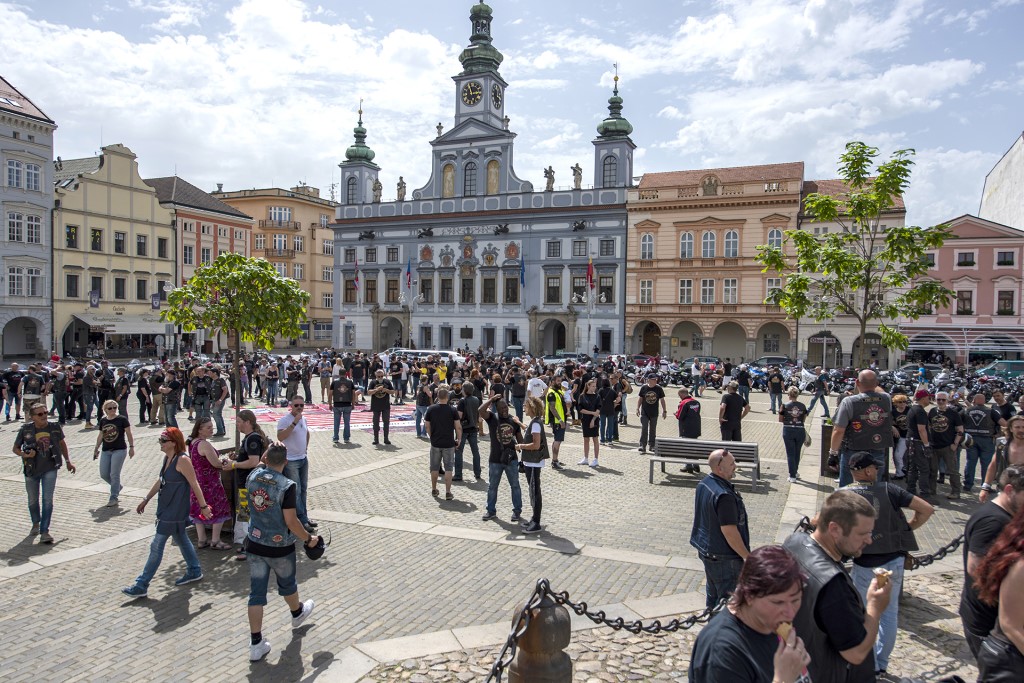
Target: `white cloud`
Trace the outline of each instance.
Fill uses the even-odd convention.
[[[205,0],[128,0],[129,7],[164,16],[150,25],[157,30],[164,32],[176,32],[180,29],[192,26],[199,27],[201,18],[206,14]]]
[[[922,225],[932,225],[955,218],[965,213],[977,214],[985,176],[999,159],[999,154],[968,150],[935,148],[918,150],[907,196],[908,212],[913,212],[915,222]]]
[[[533,89],[552,90],[564,88],[568,82],[566,79],[543,79],[536,78],[532,79],[516,79],[512,84],[515,89]]]

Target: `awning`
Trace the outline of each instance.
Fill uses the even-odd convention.
[[[166,334],[167,324],[154,316],[124,315],[108,314],[74,314],[74,317],[90,327],[90,331],[101,332],[108,334]]]

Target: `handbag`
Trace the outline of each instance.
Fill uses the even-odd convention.
[[[988,683],[1015,683],[1020,681],[1024,675],[1024,655],[1016,648],[1014,644],[1000,634],[990,633],[982,642],[977,658],[979,673],[979,680]]]

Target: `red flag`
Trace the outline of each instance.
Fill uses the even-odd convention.
[[[594,278],[594,268],[592,260],[592,257],[591,257],[588,264],[587,275],[587,283],[589,289],[594,289],[595,285]]]
[[[359,289],[359,275],[358,260],[356,257],[355,264],[355,270],[354,285],[357,290]]]

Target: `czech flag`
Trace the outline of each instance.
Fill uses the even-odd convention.
[[[358,290],[360,286],[359,276],[358,259],[356,258],[355,262],[355,266],[354,287]]]
[[[595,285],[594,278],[594,268],[592,260],[592,256],[589,260],[587,272],[587,284],[589,289],[594,289]]]

